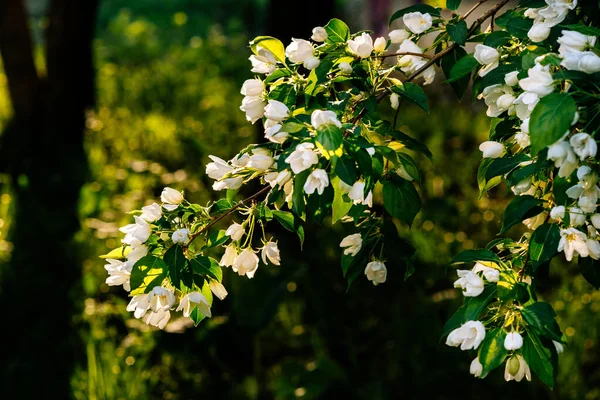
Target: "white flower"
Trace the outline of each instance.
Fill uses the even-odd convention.
[[[454,288],[462,288],[464,297],[477,297],[483,292],[484,288],[484,281],[479,275],[472,271],[468,270],[457,270],[457,272],[459,279],[454,282]]]
[[[517,350],[521,348],[523,344],[523,338],[518,332],[514,331],[507,334],[504,341],[504,346],[506,350],[510,351]]]
[[[600,259],[600,244],[598,241],[590,239],[586,239],[586,244],[588,248],[589,256],[594,259],[596,260]]]
[[[354,204],[364,204],[368,206],[368,207],[372,207],[372,191],[369,192],[366,197],[364,193],[365,187],[365,183],[361,181],[356,181],[348,194],[348,195],[351,200],[353,200]]]
[[[187,229],[179,229],[174,232],[171,237],[172,240],[175,244],[184,245],[188,242],[190,233],[191,232]]]
[[[525,377],[529,381],[531,381],[531,372],[529,367],[524,358],[519,354],[517,354],[510,358],[506,363],[505,372],[504,377],[507,382],[513,380],[519,382]]]
[[[309,70],[312,70],[316,68],[320,65],[320,61],[317,57],[313,56],[308,58],[303,62],[304,67]]]
[[[397,93],[393,93],[390,95],[390,99],[391,107],[395,110],[397,110],[399,107],[399,95],[395,94]]]
[[[585,224],[586,218],[586,217],[582,210],[578,208],[574,207],[572,207],[569,212],[570,220],[570,224],[575,227],[581,226]]]
[[[483,369],[483,367],[479,359],[479,357],[477,357],[471,362],[470,367],[470,374],[474,375],[476,377],[480,377],[482,373]]]
[[[148,300],[149,294],[142,294],[133,296],[126,308],[127,311],[132,312],[133,310],[135,318],[140,318],[145,315],[148,310],[150,306]]]
[[[315,110],[311,115],[311,125],[316,129],[323,125],[332,124],[340,128],[343,126],[336,116],[335,112],[327,110]]]
[[[509,86],[514,86],[518,84],[518,76],[519,72],[517,71],[512,71],[514,72],[507,73],[504,78],[505,84]]]
[[[600,71],[600,57],[593,52],[587,51],[582,53],[578,63],[578,70],[590,74]]]
[[[353,39],[348,40],[348,45],[351,53],[361,58],[366,58],[370,56],[373,50],[373,41],[371,37],[368,33],[364,32],[359,36]]]
[[[225,251],[219,263],[220,266],[227,267],[232,266],[238,254],[235,245],[231,245],[226,247]]]
[[[156,203],[146,206],[142,207],[142,213],[140,217],[149,223],[154,222],[161,218],[162,214],[161,206]]]
[[[486,262],[485,264],[482,262],[477,262],[471,272],[477,273],[482,272],[484,277],[490,282],[498,282],[500,273],[498,270],[487,265],[496,265],[490,262],[490,263]]]
[[[564,351],[564,345],[559,342],[553,340],[553,343],[555,347],[557,354],[561,355]]]
[[[548,38],[550,31],[550,27],[543,23],[534,24],[528,32],[528,36],[530,40],[537,43],[541,42]]]
[[[562,140],[548,147],[548,151],[547,158],[555,162],[555,167],[559,168],[558,177],[569,177],[573,171],[577,168],[578,164],[577,159],[572,147],[568,142]]]
[[[505,146],[501,143],[493,141],[485,141],[479,146],[479,150],[483,152],[483,158],[499,158],[504,154],[505,150]]]
[[[458,328],[454,329],[448,336],[446,342],[448,346],[456,347],[460,346],[461,350],[476,350],[485,337],[485,328],[480,321],[474,321],[470,320],[463,324]]]
[[[387,273],[387,269],[384,263],[380,261],[373,261],[368,263],[366,267],[364,272],[368,280],[370,281],[376,286],[386,281]]]
[[[274,160],[271,156],[263,154],[253,154],[249,159],[247,167],[256,169],[264,171],[270,168],[274,164]]]
[[[434,81],[436,73],[435,69],[433,65],[429,66],[424,72],[423,70],[422,76],[424,80],[423,85],[428,85],[432,83]],[[420,69],[420,68],[426,64],[426,62],[422,62],[415,65],[415,71]]]
[[[281,260],[280,255],[280,251],[276,242],[269,241],[269,242],[265,244],[261,251],[261,256],[264,264],[267,264],[267,258],[273,264],[279,266]]]
[[[274,121],[279,122],[285,119],[289,116],[290,111],[288,107],[283,103],[276,100],[269,100],[268,105],[264,108],[265,116],[269,119]]]
[[[535,229],[543,224],[548,214],[548,213],[544,211],[537,215],[526,219],[521,222],[527,227],[527,228],[531,230],[535,230]]]
[[[540,97],[546,96],[554,91],[552,74],[549,71],[549,66],[542,66],[541,64],[537,64],[528,70],[528,77],[520,80],[518,85],[525,91],[537,94]]]
[[[595,157],[597,153],[597,143],[589,134],[585,133],[577,133],[570,138],[570,143],[573,148],[573,151],[583,160],[589,157]]]
[[[245,232],[245,228],[240,224],[236,223],[233,223],[233,224],[229,226],[225,233],[228,237],[229,235],[233,241],[236,241],[241,239]]]
[[[211,155],[208,156],[213,162],[206,164],[206,173],[211,179],[218,180],[222,179],[225,175],[232,171],[233,171],[233,167],[232,167],[224,160],[218,157]]]
[[[479,76],[483,77],[492,70],[498,67],[500,55],[496,49],[492,47],[480,44],[475,47],[474,57],[478,63],[484,66],[479,72]]]
[[[340,70],[343,74],[351,74],[353,70],[352,71],[352,66],[347,62],[341,62],[338,66]]]
[[[581,166],[577,171],[577,176],[580,182],[583,186],[583,190],[588,190],[592,188],[598,181],[598,177],[589,166]]]
[[[567,53],[582,52],[595,45],[596,41],[596,37],[592,36],[588,36],[575,31],[562,30],[562,36],[557,39],[557,41],[560,45],[558,50],[559,54],[563,55]]]
[[[329,186],[329,179],[326,171],[322,169],[314,169],[311,173],[307,178],[303,188],[305,192],[310,195],[317,191],[319,195],[322,195],[326,187]]]
[[[387,42],[385,38],[381,37],[379,37],[375,40],[374,44],[374,48],[375,52],[381,53],[385,52],[387,46]]]
[[[297,145],[295,150],[285,159],[285,162],[289,164],[293,172],[297,174],[309,168],[313,165],[318,163],[318,154],[314,150],[314,143],[302,143]]]
[[[170,310],[160,310],[158,311],[151,311],[144,316],[143,320],[146,324],[154,326],[160,328],[158,329],[163,329],[166,325],[170,318]]]
[[[540,99],[538,95],[534,93],[528,92],[524,92],[518,96],[514,103],[516,110],[517,117],[522,120],[529,118],[531,113],[536,105]]]
[[[227,290],[225,288],[221,283],[214,279],[210,279],[209,282],[209,287],[214,295],[221,300],[223,300],[228,294]]]
[[[276,181],[277,185],[282,186],[289,182],[293,182],[291,180],[291,175],[290,171],[286,169],[287,170],[280,171],[277,176]]]
[[[258,55],[253,55],[249,57],[253,67],[251,70],[252,72],[264,74],[269,74],[273,72],[276,68],[276,64],[277,62],[273,54],[269,51],[259,47],[257,51]]]
[[[519,195],[529,194],[529,192],[532,188],[533,187],[532,182],[532,178],[530,177],[522,180],[515,185],[511,187],[511,189],[515,195],[521,196]]]
[[[220,191],[226,189],[232,189],[234,190],[240,188],[243,183],[243,178],[241,177],[236,177],[232,178],[229,178],[223,179],[219,181],[214,182],[212,186],[213,190],[218,191]]]
[[[181,298],[180,303],[175,311],[183,311],[183,317],[190,317],[193,310],[197,307],[199,312],[206,317],[212,317],[210,306],[207,300],[201,293],[196,291],[189,293]]]
[[[565,210],[566,211],[564,206],[560,205],[553,208],[552,209],[550,212],[550,217],[555,220],[560,220],[564,219],[565,214]]]
[[[427,13],[423,14],[419,12],[412,12],[404,15],[403,17],[403,21],[407,29],[412,32],[416,34],[420,34],[424,32],[429,29],[432,25],[432,19],[431,15]]]
[[[409,32],[404,29],[397,29],[389,32],[388,36],[389,36],[391,43],[396,44],[400,44],[410,37],[410,32]]]
[[[134,247],[138,246],[146,241],[150,237],[151,233],[151,229],[149,224],[145,220],[138,216],[134,216],[135,222],[134,224],[129,224],[119,229],[122,233],[125,233],[125,237],[122,239],[122,243],[130,245]]]
[[[123,287],[126,291],[130,291],[130,278],[131,268],[129,268],[128,264],[122,261],[113,259],[105,259],[109,263],[104,266],[109,275],[106,279],[105,283],[110,286],[118,286],[123,285]]]
[[[308,58],[313,57],[314,53],[314,49],[311,43],[305,40],[301,39],[292,38],[292,42],[285,50],[285,54],[288,59],[293,63],[304,63]]]
[[[253,124],[258,120],[264,116],[265,103],[260,96],[247,96],[243,98],[242,104],[239,109],[246,113],[246,119]]]
[[[265,128],[265,133],[264,137],[270,141],[276,143],[282,143],[286,141],[290,134],[281,130],[282,126],[281,124],[276,124],[266,129]]]
[[[175,296],[173,291],[169,289],[165,288],[161,286],[156,286],[149,292],[148,297],[149,309],[153,311],[167,310],[171,309],[175,302]]]
[[[497,84],[486,87],[478,97],[480,98],[484,98],[485,103],[488,107],[486,114],[490,117],[497,117],[505,111],[515,108],[513,104],[516,99],[511,86]]]
[[[258,266],[259,258],[250,248],[246,248],[237,256],[232,266],[233,271],[238,273],[241,276],[245,275],[249,278],[253,278],[254,275]]]
[[[162,190],[161,196],[161,201],[163,202],[163,206],[166,210],[171,211],[175,210],[184,200],[182,193],[172,188],[167,187]]]
[[[344,248],[344,254],[354,257],[359,253],[362,247],[362,239],[361,234],[357,233],[356,234],[352,234],[345,237],[340,243],[340,247]]]
[[[249,79],[244,82],[241,89],[240,93],[245,96],[260,96],[265,90],[265,84],[261,80],[257,79]]]
[[[148,247],[144,245],[136,246],[133,250],[128,253],[126,257],[128,266],[127,268],[130,272],[133,266],[133,265],[143,257],[147,255],[148,251]]]
[[[236,167],[241,168],[245,167],[248,162],[249,158],[248,152],[243,154],[238,154],[233,158],[230,161],[231,164]]]
[[[401,68],[404,73],[409,74],[415,72],[419,65],[423,65],[422,63],[426,61],[422,57],[411,55],[398,56],[398,64]],[[398,49],[398,53],[411,53],[422,54],[423,50],[416,44],[412,41],[407,39],[402,42]]]
[[[316,42],[324,42],[328,39],[328,35],[326,31],[323,27],[318,26],[318,27],[313,28],[312,33],[311,39]]]
[[[587,257],[589,254],[589,250],[586,243],[587,238],[586,234],[574,228],[561,229],[561,238],[558,247],[558,251],[564,251],[566,260],[571,261],[575,252],[582,257]]]

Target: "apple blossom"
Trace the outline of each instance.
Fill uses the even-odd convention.
[[[140,216],[142,219],[150,223],[156,221],[161,218],[162,214],[161,206],[156,203],[152,203],[151,205],[145,206],[141,209],[142,213]]]
[[[582,257],[587,257],[589,254],[589,250],[586,244],[587,236],[586,234],[574,228],[569,228],[565,229],[561,229],[560,234],[561,234],[561,238],[558,245],[558,252],[564,251],[566,260],[571,261],[575,253],[579,254]]]
[[[209,287],[214,295],[221,300],[223,300],[228,294],[227,290],[225,288],[221,283],[214,279],[210,279],[209,282]]]
[[[468,270],[457,270],[457,272],[459,279],[454,282],[454,288],[462,288],[464,297],[476,297],[480,295],[483,291],[485,285],[483,280],[479,275],[472,271]]]
[[[169,187],[163,189],[161,196],[161,200],[165,209],[169,211],[173,211],[182,203],[184,199],[182,193],[176,190]]]
[[[483,367],[479,359],[479,357],[475,357],[477,358],[473,359],[470,365],[470,374],[471,374],[476,377],[480,377],[483,371]]]
[[[483,77],[489,73],[492,70],[498,67],[499,63],[500,55],[496,49],[492,47],[481,44],[476,44],[474,56],[478,63],[484,66],[479,72],[479,76]]]
[[[373,41],[371,37],[368,33],[364,32],[359,36],[355,37],[354,39],[348,40],[348,45],[351,53],[361,58],[366,58],[370,56],[373,50]]]
[[[149,224],[145,220],[138,216],[134,216],[135,222],[134,224],[129,224],[123,227],[119,228],[120,232],[125,233],[125,236],[122,240],[123,243],[128,245],[137,246],[147,241],[151,234],[151,229]]]
[[[319,195],[322,195],[326,187],[329,186],[329,179],[328,175],[326,171],[322,169],[314,169],[307,178],[303,188],[305,192],[310,195],[317,191]]]
[[[368,263],[366,267],[364,272],[368,280],[370,281],[376,286],[386,281],[387,273],[387,269],[385,265],[382,261],[373,261]]]
[[[519,353],[507,360],[505,370],[504,377],[507,382],[513,380],[519,382],[525,377],[529,381],[531,381],[531,372],[529,367],[527,363],[523,357]]]
[[[404,29],[397,29],[389,32],[388,36],[389,36],[391,43],[396,44],[400,44],[410,37],[410,32],[409,32]]]
[[[461,350],[466,350],[477,349],[485,337],[485,328],[481,322],[470,320],[461,325],[460,327],[453,330],[448,336],[446,342],[448,346],[456,347],[460,346]]]
[[[597,143],[589,134],[585,133],[577,133],[570,138],[570,143],[572,147],[574,152],[583,160],[589,157],[595,157],[597,153]]]
[[[265,92],[265,86],[264,82],[258,79],[247,79],[242,86],[240,93],[245,96],[259,96]]]
[[[171,238],[172,240],[175,244],[184,245],[188,242],[190,233],[191,232],[187,229],[179,229],[173,233]]]
[[[261,251],[261,255],[263,263],[267,265],[267,259],[273,264],[279,266],[281,260],[280,255],[280,251],[276,242],[268,241],[263,247]]]
[[[341,128],[342,126],[341,122],[339,121],[335,112],[327,110],[314,110],[311,115],[311,125],[316,129],[323,125],[331,124]]]
[[[375,40],[374,44],[374,48],[375,52],[381,53],[385,52],[387,46],[387,42],[385,38],[381,37],[379,37]]]
[[[498,158],[502,156],[505,151],[505,146],[501,143],[494,141],[486,141],[480,144],[479,149],[483,154],[483,158]]]
[[[362,238],[360,233],[355,233],[357,234],[352,234],[345,237],[341,242],[340,247],[344,248],[344,254],[354,257],[359,253],[362,247]]]
[[[240,224],[236,223],[233,223],[233,224],[229,226],[225,233],[228,237],[229,235],[233,241],[236,241],[241,239],[245,232],[245,228]]]
[[[249,57],[253,68],[250,70],[253,72],[263,74],[271,74],[276,68],[277,62],[273,54],[269,51],[259,47],[257,50],[258,55],[253,55]]]
[[[283,103],[279,101],[275,100],[269,100],[268,104],[264,109],[266,117],[271,120],[279,122],[282,121],[288,117],[290,112],[289,108]]]
[[[506,336],[504,342],[504,348],[509,351],[512,351],[520,349],[523,345],[523,338],[518,332],[514,331],[513,332],[509,332]]]
[[[426,13],[424,14],[420,12],[410,12],[403,15],[403,21],[407,29],[412,32],[416,34],[420,34],[431,28],[432,24],[432,18],[430,14]]]
[[[219,265],[226,267],[228,267],[232,266],[238,254],[237,251],[236,247],[234,245],[230,245],[225,248],[225,251],[220,261],[219,260]]]
[[[324,42],[327,40],[328,36],[327,31],[322,27],[319,26],[314,28],[313,27],[311,39],[316,42]]]
[[[250,248],[246,248],[238,255],[232,265],[233,272],[236,272],[241,276],[245,275],[249,278],[253,278],[254,275],[258,266],[259,259],[257,255]]]
[[[180,303],[175,311],[183,311],[183,317],[189,317],[195,308],[198,308],[198,311],[204,316],[209,318],[212,316],[210,306],[207,300],[202,293],[196,291],[187,294],[181,298]]]
[[[351,74],[353,70],[352,71],[352,66],[347,62],[343,61],[345,62],[341,62],[338,66],[340,70],[343,74]]]
[[[314,149],[314,143],[302,143],[297,145],[295,150],[285,159],[285,162],[289,164],[293,172],[297,174],[309,168],[313,165],[318,163],[318,156]]]

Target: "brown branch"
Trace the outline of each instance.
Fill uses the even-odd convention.
[[[210,223],[203,227],[197,232],[191,235],[188,242],[184,247],[186,248],[200,235],[221,220],[230,215],[239,208],[245,204],[253,200],[270,189],[272,188],[268,185],[261,189],[261,190],[254,194],[239,202],[234,206],[218,217],[212,220]]]
[[[481,0],[476,4],[460,18],[462,19],[460,20],[464,20],[481,5],[488,1],[489,0]]]
[[[396,56],[405,56],[407,55],[412,56],[416,56],[430,59],[433,57],[427,54],[412,52],[399,52],[397,53],[385,54],[377,57],[382,58],[384,58]]]

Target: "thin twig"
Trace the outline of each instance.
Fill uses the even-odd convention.
[[[433,57],[432,56],[427,54],[412,52],[400,52],[396,53],[386,54],[379,56],[379,58],[384,58],[396,56],[416,56],[425,58],[429,59]]]
[[[261,190],[254,194],[239,202],[233,207],[228,210],[223,214],[211,221],[210,223],[203,227],[197,232],[191,235],[189,241],[184,247],[188,247],[198,236],[224,218],[231,214],[239,208],[245,204],[253,200],[271,188],[269,185],[267,185],[261,189]]]
[[[419,69],[409,76],[405,81],[410,81],[414,80],[418,76],[441,58],[452,51],[459,46],[457,43],[453,43],[453,44],[434,56]],[[500,2],[490,9],[474,22],[470,28],[468,32],[467,37],[471,35],[474,31],[482,25],[482,23],[490,17],[496,14],[498,10],[508,3],[511,0],[501,0]]]
[[[481,0],[476,4],[460,18],[463,20],[464,20],[473,12],[480,6],[484,3],[488,1],[489,0]]]

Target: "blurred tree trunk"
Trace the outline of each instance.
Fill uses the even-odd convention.
[[[83,144],[86,109],[93,106],[95,94],[92,46],[98,0],[52,0],[48,15],[48,25],[45,38],[46,76],[38,76],[33,60],[33,51],[27,17],[22,0],[1,0],[0,5],[0,49],[14,113],[1,138],[0,149],[0,170],[11,175],[16,209],[10,234],[14,247],[9,264],[3,269],[0,281],[0,308],[3,312],[5,342],[1,354],[2,365],[0,379],[0,398],[35,398],[48,397],[70,399],[70,378],[76,357],[84,353],[79,342],[77,330],[73,328],[73,317],[79,313],[82,304],[74,304],[74,292],[80,287],[81,265],[72,239],[79,227],[77,211],[79,192],[87,177],[87,162]]]
[[[383,36],[387,39],[388,27],[388,21],[390,14],[391,0],[369,0],[369,9],[370,13],[369,15],[370,19],[369,24],[372,28],[374,32],[376,37]]]

